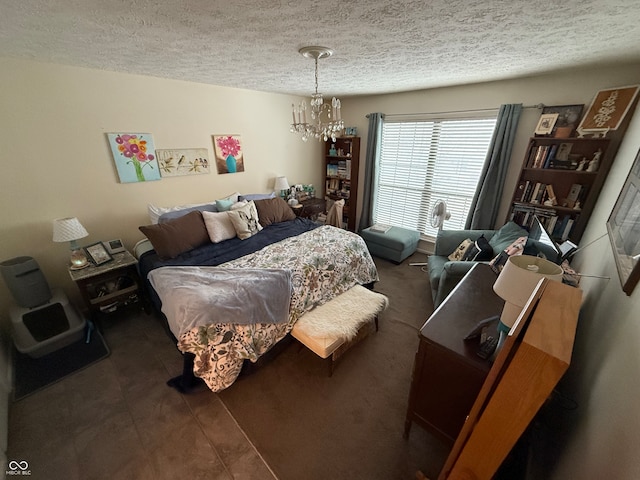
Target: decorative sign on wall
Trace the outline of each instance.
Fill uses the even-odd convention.
[[[156,150],[157,158],[159,163],[160,171],[162,177],[167,177],[187,175],[206,174],[210,173],[210,167],[208,157],[208,150],[205,148],[196,148],[194,149],[160,149]]]
[[[141,182],[160,179],[160,175],[158,163],[155,156],[155,150],[151,134],[143,133],[107,133],[108,139],[121,183]]]
[[[216,164],[218,174],[244,172],[244,158],[240,135],[213,135],[213,140]]]
[[[601,133],[606,134],[607,131],[617,129],[621,124],[633,102],[638,92],[639,86],[635,85],[625,87],[613,88],[599,91],[577,129],[579,134],[588,133]]]

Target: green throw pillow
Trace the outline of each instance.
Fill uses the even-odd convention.
[[[493,252],[497,255],[508,247],[519,238],[528,236],[528,232],[524,229],[513,222],[508,222],[495,233],[489,241],[489,245],[493,248]]]

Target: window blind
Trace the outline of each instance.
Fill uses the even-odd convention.
[[[428,237],[436,237],[437,229],[431,226],[431,211],[438,200],[446,201],[451,217],[442,228],[453,229],[463,229],[486,157],[496,122],[495,113],[488,118],[468,118],[409,121],[387,121],[383,122],[378,174],[374,196],[373,217],[375,223],[404,227],[416,230]]]

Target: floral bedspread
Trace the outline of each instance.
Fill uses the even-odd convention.
[[[362,238],[354,233],[329,226],[324,226],[270,245],[259,251],[219,266],[227,268],[285,268],[292,272],[292,293],[288,322],[277,324],[272,323],[232,324],[219,323],[195,327],[185,333],[179,338],[178,347],[181,351],[195,354],[194,374],[203,379],[212,391],[219,391],[231,385],[239,374],[244,360],[248,359],[254,362],[287,334],[301,315],[315,307],[323,304],[357,284],[366,284],[378,280],[377,270]]]

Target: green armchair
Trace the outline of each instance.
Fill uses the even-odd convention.
[[[513,222],[509,222],[498,230],[440,230],[436,239],[434,254],[428,257],[428,268],[434,306],[437,307],[455,287],[477,261],[450,261],[448,257],[466,238],[475,241],[483,235],[487,239],[493,250],[493,256],[497,255],[520,237],[527,236],[528,232]],[[540,242],[529,240],[525,249],[525,253],[535,255],[540,254],[549,259],[555,258],[555,251],[550,247]]]

